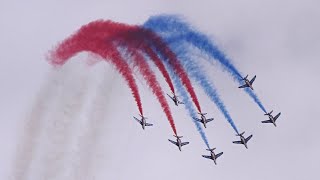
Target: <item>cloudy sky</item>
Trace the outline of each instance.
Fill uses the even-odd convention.
[[[103,0],[83,1],[69,0],[48,2],[32,0],[28,1],[8,0],[0,0],[0,83],[0,111],[2,122],[0,128],[0,179],[48,179],[52,180],[73,179],[95,180],[106,179],[136,179],[143,180],[212,178],[229,180],[234,179],[317,179],[320,165],[318,130],[319,123],[318,112],[319,93],[320,25],[319,1],[308,0],[258,1],[254,0],[194,1],[161,0],[111,1]],[[155,126],[144,131],[131,117],[138,114],[134,101],[124,81],[109,64],[103,63],[87,66],[88,55],[84,53],[77,56],[60,69],[53,69],[45,59],[46,53],[62,40],[84,24],[97,19],[106,19],[131,24],[143,24],[150,16],[163,13],[178,14],[185,16],[194,26],[214,39],[222,50],[230,57],[243,74],[256,75],[255,90],[267,109],[282,113],[277,129],[268,124],[263,125],[259,122],[265,119],[262,112],[245,93],[237,88],[237,84],[217,67],[206,68],[207,73],[218,88],[220,94],[240,130],[254,135],[249,144],[249,149],[231,143],[236,138],[232,129],[215,106],[207,98],[202,90],[195,83],[195,88],[204,111],[215,118],[214,122],[209,124],[206,132],[211,146],[224,153],[216,166],[210,161],[200,156],[207,153],[205,146],[191,121],[182,106],[176,107],[169,100],[178,131],[191,144],[184,147],[182,153],[166,140],[173,137],[169,125],[156,100],[137,72],[137,79],[146,115]],[[165,92],[170,92],[162,77],[157,74]]]

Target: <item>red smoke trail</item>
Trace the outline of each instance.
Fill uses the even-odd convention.
[[[177,135],[176,129],[173,118],[172,117],[169,106],[163,94],[161,87],[158,82],[155,75],[154,74],[151,70],[149,66],[142,55],[134,49],[130,47],[128,47],[128,51],[132,54],[130,54],[134,62],[135,66],[138,66],[139,70],[139,71],[143,76],[145,80],[146,80],[148,85],[151,89],[153,93],[154,94],[155,94],[163,110],[166,115],[168,120],[175,135]]]
[[[107,40],[105,41],[114,41],[114,40],[120,43],[121,44],[126,45],[130,44],[130,46],[143,51],[146,53],[155,64],[156,66],[162,74],[171,91],[173,92],[171,93],[175,93],[174,87],[171,78],[162,61],[154,51],[153,49],[149,47],[149,45],[146,41],[144,35],[140,36],[133,32],[138,28],[139,29],[141,28],[137,26],[131,26],[123,24],[117,23],[113,23],[117,25],[117,29],[115,30],[116,29],[113,30],[114,34],[105,39]],[[106,21],[105,24],[106,24],[105,29],[106,32],[110,32],[110,24],[106,23],[109,21]],[[112,34],[111,32],[110,35]]]
[[[52,53],[50,58],[51,62],[55,65],[61,65],[65,63],[69,58],[82,51],[87,51],[92,52],[98,54],[107,60],[109,60],[115,65],[118,70],[125,78],[133,92],[137,101],[138,106],[141,114],[143,115],[141,106],[140,97],[138,93],[136,93],[137,87],[133,78],[131,70],[128,65],[121,57],[121,56],[117,50],[112,44],[112,40],[123,30],[125,31],[120,24],[109,22],[111,21],[96,21],[84,26],[76,33],[72,36],[61,43]],[[152,89],[154,93],[157,97],[166,115],[175,134],[176,134],[176,130],[172,116],[168,105],[163,95],[160,87],[157,83],[156,79],[148,67],[142,56],[140,57],[136,56],[140,67],[140,71],[146,79],[149,85]],[[153,76],[148,75],[152,74]]]
[[[124,27],[122,33],[119,29],[117,32],[112,38],[107,40],[116,42],[116,47],[121,46],[126,46],[134,62],[134,65],[138,67],[139,71],[147,82],[147,84],[152,91],[156,96],[163,110],[166,115],[168,120],[175,135],[177,135],[176,128],[170,110],[169,106],[163,94],[163,92],[154,74],[151,70],[144,57],[137,51],[141,50],[146,53],[156,65],[159,69],[165,78],[172,92],[175,93],[173,85],[171,80],[169,74],[165,68],[164,64],[154,51],[150,48],[146,42],[145,42],[143,37],[139,37],[133,36],[130,32],[127,27]]]
[[[156,49],[156,50],[168,58],[169,63],[173,68],[176,73],[179,77],[189,93],[199,112],[201,112],[201,108],[197,97],[192,86],[190,79],[189,79],[187,74],[177,59],[176,55],[174,54],[162,39],[162,38],[157,35],[151,31],[149,30],[143,29],[141,28],[138,33],[143,35],[147,38],[151,40],[152,46],[153,44]]]
[[[169,64],[171,65],[175,72],[180,78],[182,82],[182,83],[186,88],[197,108],[199,112],[201,112],[201,108],[197,97],[195,93],[190,80],[182,65],[181,65],[176,56],[170,49],[162,39],[162,38],[150,30],[137,26],[131,26],[123,24],[118,23],[117,25],[119,26],[123,26],[123,27],[122,31],[117,31],[117,33],[113,40],[117,39],[115,38],[120,38],[124,36],[129,36],[129,39],[134,39],[135,42],[137,46],[148,47],[152,46],[156,48],[157,51],[161,53],[164,57],[169,59],[168,60]],[[140,40],[145,40],[143,41]]]
[[[101,21],[96,21],[82,27],[80,30],[70,37],[62,42],[56,49],[50,53],[49,61],[54,65],[62,65],[70,58],[78,53],[82,51],[87,51],[92,52],[98,54],[103,57],[106,61],[110,61],[116,68],[126,81],[131,90],[137,104],[140,114],[143,115],[143,111],[140,97],[138,89],[134,79],[133,74],[128,64],[124,61],[119,53],[115,47],[110,44],[112,43],[106,43],[103,39],[111,35],[99,27]]]
[[[169,59],[168,62],[173,68],[176,73],[180,78],[183,84],[186,88],[189,93],[199,112],[201,112],[201,108],[197,97],[191,84],[191,82],[182,66],[177,59],[176,55],[175,55],[161,38],[151,31],[138,26],[127,25],[122,23],[115,23],[111,21],[100,21],[96,21],[89,24],[94,24],[98,26],[100,32],[105,34],[106,42],[110,41],[115,40],[120,37],[125,35],[132,34],[130,36],[136,40],[141,40],[137,42],[138,46],[145,46],[144,43],[146,43],[150,45],[154,45],[157,50],[162,54]],[[172,88],[173,88],[173,85],[168,85]],[[111,33],[114,36],[110,36]]]
[[[139,46],[144,44],[142,43],[146,43],[152,46],[153,44],[157,51],[158,51],[166,57],[168,58],[168,62],[173,68],[176,73],[180,78],[183,84],[186,88],[189,93],[199,112],[201,112],[201,108],[196,95],[192,86],[191,82],[182,66],[177,59],[176,55],[175,55],[161,38],[151,31],[138,26],[127,25],[122,23],[116,23],[111,21],[107,21],[99,20],[88,24],[87,26],[91,26],[96,29],[95,34],[99,34],[100,37],[104,37],[106,42],[110,42],[118,38],[127,34],[131,34],[130,36],[136,40],[143,40],[145,41],[136,42]]]
[[[170,88],[173,94],[175,94],[175,90],[171,79],[169,74],[160,58],[159,59],[158,55],[152,50],[153,49],[147,46],[143,46],[143,51],[149,56],[152,61],[153,59],[153,61],[160,71],[164,77]]]

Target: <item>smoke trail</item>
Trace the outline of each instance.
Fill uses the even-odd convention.
[[[68,76],[69,71],[60,72],[60,70],[53,70],[49,73],[45,85],[41,89],[37,95],[34,103],[32,106],[30,114],[28,115],[22,128],[22,136],[21,141],[18,145],[17,151],[17,155],[12,170],[13,168],[12,176],[16,179],[24,179],[27,175],[33,159],[34,158],[36,149],[38,145],[38,138],[41,132],[42,127],[45,121],[44,120],[48,113],[50,108],[55,101],[56,93],[62,86],[65,80],[65,79],[61,77]]]
[[[197,108],[199,112],[201,112],[201,108],[196,95],[193,88],[190,80],[187,75],[185,71],[177,59],[176,56],[170,49],[162,39],[161,37],[160,37],[152,31],[149,30],[138,26],[130,26],[118,23],[116,23],[118,28],[121,26],[124,28],[120,29],[113,29],[113,31],[117,31],[116,32],[113,37],[110,37],[105,39],[110,41],[115,40],[120,37],[127,36],[129,35],[129,39],[135,39],[136,43],[143,46],[144,47],[146,47],[145,43],[148,43],[149,46],[154,48],[157,53],[162,57],[164,61],[167,61],[169,65],[173,67],[173,69],[175,72],[179,77],[183,83],[191,97]],[[146,42],[141,42],[141,38],[142,39]]]
[[[72,168],[74,176],[72,179],[90,179],[92,175],[94,170],[94,164],[96,164],[97,158],[95,155],[95,151],[98,147],[98,143],[101,138],[107,138],[101,136],[101,133],[106,131],[106,124],[110,123],[110,119],[106,117],[108,114],[107,109],[111,110],[110,107],[114,105],[111,100],[112,98],[113,90],[117,88],[118,83],[115,83],[118,79],[112,69],[105,64],[99,64],[99,70],[94,67],[90,72],[98,73],[98,77],[101,77],[97,84],[97,88],[94,92],[94,96],[91,101],[89,101],[90,104],[85,118],[86,120],[79,129],[79,133],[73,137],[77,137],[75,144],[77,144],[78,153],[72,153],[70,160],[71,159],[76,159],[77,161],[73,163],[75,166]]]
[[[100,21],[95,21],[85,26],[81,27],[79,31],[74,34],[70,37],[66,39],[55,49],[50,53],[49,60],[52,64],[57,65],[61,65],[65,63],[69,58],[80,52],[84,51],[88,51],[97,54],[101,56],[107,61],[111,62],[116,68],[126,81],[131,90],[137,104],[140,114],[143,115],[143,112],[141,100],[139,92],[131,70],[126,62],[123,60],[118,52],[111,44],[105,43],[104,39],[105,39],[108,33],[103,31],[104,29],[100,27],[105,24]]]
[[[169,65],[172,66],[175,72],[180,78],[186,88],[197,108],[199,112],[201,112],[201,108],[197,97],[195,93],[190,80],[187,75],[187,74],[177,59],[176,56],[162,39],[162,38],[158,36],[152,31],[146,29],[142,29],[143,31],[138,33],[143,33],[143,35],[146,35],[149,40],[150,44],[155,50],[162,57],[164,61],[168,62]]]
[[[162,61],[161,60],[153,50],[149,47],[145,46],[144,48],[143,46],[143,51],[151,58],[156,65],[164,77],[169,86],[172,93],[175,94],[175,90],[171,79],[168,72],[167,71]]]
[[[177,76],[177,69],[181,71],[182,75],[185,72],[182,66],[180,65],[175,56],[167,46],[161,41],[161,42],[160,43],[160,47],[165,46],[165,49],[166,47],[168,52],[169,50],[172,54],[168,56],[173,56],[171,61],[167,61],[165,62],[168,68],[168,65],[171,71],[170,73],[179,92],[183,97],[183,101],[185,104],[185,106],[188,111],[190,116],[195,118],[197,114],[193,107],[192,103],[189,98],[179,78],[179,72]],[[156,56],[156,55],[151,48],[145,45],[145,43],[138,39],[135,39],[133,45],[131,42],[131,46],[135,46],[136,47],[140,46],[143,52],[145,52],[150,58],[150,59],[154,61],[155,60],[151,57],[157,58],[157,61],[161,60]],[[203,130],[200,123],[192,118],[193,122],[195,123],[196,127],[207,147],[208,148],[210,148],[210,146]],[[136,38],[137,35],[132,34],[134,35],[129,34],[130,38]],[[125,35],[126,34],[121,34],[118,38],[122,37],[122,39]],[[162,55],[163,58],[165,58],[167,52],[165,52],[165,55]],[[190,79],[188,79],[184,81],[186,81],[190,83]],[[125,42],[121,42],[120,44],[125,44]],[[156,37],[156,42],[161,40],[158,40]],[[128,42],[128,39],[124,40]],[[193,91],[193,87],[192,89],[191,93]],[[139,45],[134,45],[134,44],[138,44]],[[176,67],[176,69],[172,68]],[[176,64],[173,66],[171,65]],[[184,77],[180,78],[183,79]],[[174,63],[171,62],[173,61]],[[184,83],[187,84],[189,83]]]
[[[79,123],[81,123],[81,113],[85,108],[84,104],[88,96],[88,76],[86,72],[88,67],[75,61],[70,64],[68,64],[62,68],[62,71],[66,70],[65,68],[69,66],[72,67],[72,73],[67,77],[62,78],[67,80],[60,92],[55,92],[58,94],[57,101],[51,109],[43,127],[42,126],[43,132],[39,139],[40,145],[36,158],[34,158],[31,168],[29,179],[52,179],[50,178],[66,179],[61,177],[65,176],[68,165],[73,164],[68,161],[67,160],[70,154],[71,144],[74,135]]]
[[[141,50],[146,53],[146,54],[153,62],[159,70],[165,79],[165,80],[169,87],[172,93],[175,93],[174,87],[171,79],[162,61],[158,56],[148,44],[148,42],[143,35],[139,34],[138,34],[134,32],[136,28],[135,26],[126,26],[124,25],[123,29],[120,31],[119,29],[115,35],[108,39],[109,40],[113,41],[113,40],[117,41],[118,44],[124,46],[128,45],[132,48],[134,48],[138,50]]]
[[[129,53],[133,60],[133,62],[139,69],[139,71],[143,76],[147,83],[147,84],[157,98],[163,110],[166,115],[168,120],[175,135],[177,135],[177,133],[174,121],[171,114],[169,106],[163,94],[163,92],[154,74],[150,69],[147,63],[142,55],[138,52],[131,48],[128,48]]]
[[[266,110],[257,96],[251,89],[247,88],[245,88],[246,93],[249,94],[249,95],[259,106],[264,112],[264,113],[268,113],[267,112]]]
[[[204,70],[200,67],[189,57],[188,52],[189,50],[181,46],[180,42],[178,42],[178,44],[174,43],[170,44],[174,51],[177,55],[186,70],[192,78],[194,78],[203,89],[212,102],[213,101],[224,116],[236,133],[238,134],[238,130],[234,122],[226,108],[223,102],[219,96],[213,83],[210,83],[209,79],[203,74]]]
[[[207,59],[211,64],[214,60],[218,60],[222,64],[223,70],[226,70],[232,77],[236,81],[240,84],[242,83],[242,76],[241,74],[232,63],[218,47],[205,35],[199,32],[193,28],[186,22],[181,18],[177,16],[159,15],[161,16],[155,16],[150,18],[144,25],[144,27],[149,28],[158,33],[163,35],[163,39],[164,37],[170,45],[171,42],[179,42],[186,41],[198,48],[212,57]],[[249,94],[249,95],[258,105],[265,113],[265,109],[258,97],[252,92],[246,90],[245,92]]]
[[[191,101],[190,100],[186,91],[177,75],[175,75],[175,73],[173,69],[169,66],[167,66],[170,74],[178,92],[181,96],[184,103],[185,107],[189,114],[199,133],[201,137],[208,149],[210,149],[210,146],[208,140],[204,131],[200,123],[194,119],[192,118],[197,116],[197,113]]]

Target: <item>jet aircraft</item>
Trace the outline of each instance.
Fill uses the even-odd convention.
[[[185,145],[189,144],[189,142],[181,142],[181,138],[184,136],[178,136],[174,135],[172,136],[176,137],[176,141],[175,141],[168,139],[169,141],[177,146],[178,146],[178,147],[181,152],[181,147]]]
[[[237,134],[235,135],[240,137],[240,141],[233,141],[233,143],[238,144],[243,144],[248,150],[247,143],[250,139],[251,139],[253,135],[251,135],[246,138],[242,135],[246,132],[242,132],[241,134]]]
[[[205,149],[209,151],[210,151],[210,156],[205,155],[201,155],[205,158],[206,158],[210,159],[214,161],[215,165],[217,165],[216,161],[218,157],[219,157],[224,153],[222,152],[221,152],[217,154],[214,153],[214,150],[217,148],[213,148],[211,149]]]
[[[245,77],[241,79],[244,80],[245,84],[239,87],[239,88],[243,88],[250,87],[253,91],[253,89],[252,85],[255,79],[256,79],[256,74],[250,81],[246,78],[248,78],[248,75]]]
[[[141,120],[137,119],[139,118],[134,117],[135,120],[141,125],[143,130],[145,129],[145,126],[152,126],[154,125],[146,122],[147,117],[145,117],[139,114],[141,116]]]
[[[273,117],[272,112],[274,111],[272,110],[271,112],[264,114],[267,115],[269,118],[269,120],[262,121],[262,123],[273,123],[273,124],[276,128],[276,122],[277,118],[281,115],[281,112],[277,114],[277,115]]]
[[[202,119],[200,119],[193,117],[196,121],[201,122],[204,126],[206,129],[206,124],[209,122],[214,120],[214,118],[210,118],[208,119],[204,116],[208,113],[198,113],[201,117],[200,118]]]
[[[184,103],[178,100],[178,96],[176,96],[173,92],[173,96],[170,96],[168,93],[167,95],[172,99],[176,106],[178,106],[180,104],[184,104]]]

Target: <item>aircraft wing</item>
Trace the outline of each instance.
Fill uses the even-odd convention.
[[[240,141],[233,141],[233,143],[238,144],[242,144],[242,142]]]
[[[216,155],[216,159],[224,153],[222,152],[217,154]]]
[[[135,120],[141,124],[143,122],[135,117],[134,118]]]
[[[195,120],[199,122],[202,122],[201,119],[196,118],[192,118]]]
[[[263,121],[260,122],[264,123],[272,123],[272,121],[270,120],[267,120]]]
[[[153,126],[153,124],[147,123],[145,123],[145,126]]]
[[[239,88],[241,88],[250,87],[246,84],[243,85],[238,87]]]
[[[282,113],[278,113],[274,118],[274,121],[276,121],[276,120],[281,114]]]
[[[252,85],[255,79],[256,79],[256,75],[251,79],[250,84]]]
[[[185,142],[181,143],[181,147],[182,146],[189,144],[189,142]]]
[[[178,101],[179,104],[184,104],[184,102]]]
[[[167,95],[174,101],[173,97],[171,97],[168,93]]]
[[[213,121],[215,119],[213,118],[209,118],[211,119],[207,119],[207,122]]]
[[[253,135],[251,135],[246,138],[246,142],[247,142],[251,139]]]
[[[168,138],[169,141],[177,146],[178,146],[177,142],[173,141],[169,139]]]
[[[203,155],[202,156],[202,157],[210,159],[212,159],[211,156]]]

